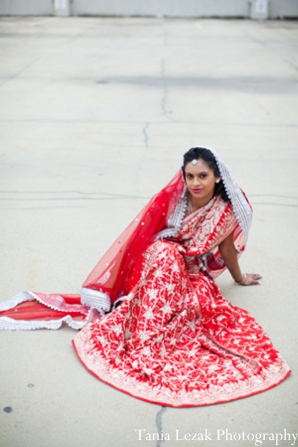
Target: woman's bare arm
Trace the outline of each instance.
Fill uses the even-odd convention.
[[[261,275],[254,273],[242,274],[238,261],[237,252],[234,245],[233,240],[233,234],[229,235],[219,246],[219,250],[231,275],[236,283],[243,285],[251,285],[260,284],[259,280],[261,277]]]

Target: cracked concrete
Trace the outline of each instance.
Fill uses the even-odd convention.
[[[162,407],[158,413],[157,412],[156,419],[156,424],[158,431],[159,439],[157,440],[156,447],[161,447],[161,440],[163,436],[162,437],[163,430],[162,417],[166,410],[166,407]]]
[[[144,142],[146,148],[150,147],[149,146],[149,138],[148,133],[149,123],[147,122],[143,128]]]
[[[161,103],[161,107],[163,116],[169,120],[172,120],[171,115],[172,112],[169,105],[168,94],[168,86],[167,79],[165,71],[165,63],[166,63],[165,59],[162,59],[161,64],[161,75],[163,83],[163,93]]]
[[[0,354],[0,447],[128,447],[149,446],[190,447],[198,442],[175,439],[175,433],[200,433],[207,447],[247,447],[255,445],[252,440],[218,438],[219,429],[232,434],[297,432],[298,395],[297,370],[297,295],[294,282],[297,270],[296,228],[297,224],[297,56],[298,34],[297,21],[255,22],[247,20],[180,20],[113,18],[15,18],[1,19],[0,64],[0,166],[1,302],[27,288],[43,292],[78,293],[82,283],[100,257],[151,196],[167,183],[180,166],[183,154],[189,147],[200,144],[212,146],[221,154],[250,198],[254,209],[254,221],[247,250],[241,261],[244,271],[255,270],[263,274],[262,286],[255,288],[236,288],[227,273],[217,280],[224,294],[236,305],[246,308],[255,316],[292,368],[293,374],[279,387],[250,398],[208,407],[176,409],[157,406],[134,399],[103,384],[90,375],[78,361],[71,346],[73,331],[67,328],[54,332],[1,333]],[[284,440],[277,445],[285,447],[294,441]],[[276,444],[268,439],[261,444],[268,447]]]

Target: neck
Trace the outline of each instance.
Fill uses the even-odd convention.
[[[190,203],[193,212],[200,208],[208,204],[213,197],[213,195],[211,195],[207,197],[202,200],[194,198],[189,192],[188,195],[188,203]]]

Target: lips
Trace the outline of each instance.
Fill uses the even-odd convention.
[[[193,193],[197,194],[198,193],[202,192],[203,188],[198,188],[196,189],[192,189]]]

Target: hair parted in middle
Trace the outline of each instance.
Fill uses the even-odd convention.
[[[215,158],[213,154],[209,149],[202,147],[195,147],[190,149],[184,154],[183,159],[183,163],[182,170],[184,179],[185,181],[185,169],[186,165],[194,160],[198,160],[201,159],[205,163],[206,163],[209,168],[213,170],[215,177],[220,178],[220,172]],[[214,196],[220,195],[225,202],[229,202],[230,200],[225,190],[222,180],[220,182],[215,184]]]

